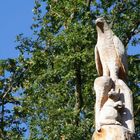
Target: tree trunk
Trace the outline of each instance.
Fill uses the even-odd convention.
[[[94,132],[92,140],[134,140],[134,135],[124,127],[123,127],[119,125],[105,125],[101,128],[100,132]]]
[[[79,114],[81,110],[83,102],[83,100],[81,88],[81,69],[80,62],[76,62],[75,64],[75,68],[76,80],[76,84],[75,95],[76,99],[75,108],[76,114],[75,123],[78,127],[79,121],[79,115],[81,114]]]

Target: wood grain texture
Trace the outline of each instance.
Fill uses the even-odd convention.
[[[93,135],[92,140],[134,140],[134,135],[129,131],[125,128],[121,126],[117,125],[106,125],[102,126],[102,127],[100,132],[95,131]]]

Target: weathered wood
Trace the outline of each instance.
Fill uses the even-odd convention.
[[[100,76],[109,76],[114,80],[119,78],[125,80],[127,76],[127,65],[126,54],[124,46],[121,41],[113,32],[108,25],[104,18],[98,18],[96,21],[96,27],[98,36],[97,41],[97,43],[95,47],[95,57],[96,67],[98,72]]]
[[[96,97],[95,110],[95,122],[96,128],[95,126],[96,130],[97,130],[99,126],[98,127],[99,122],[99,119],[100,111],[106,101],[107,101],[108,97],[108,93],[111,89],[113,85],[113,82],[110,77],[106,76],[104,76],[96,78],[96,79],[94,83],[94,88],[96,93]]]
[[[105,125],[101,128],[100,132],[95,131],[93,135],[92,140],[134,140],[134,135],[128,130],[126,128],[119,125]]]
[[[127,75],[127,62],[124,47],[122,43],[117,36],[115,36],[111,29],[109,27],[104,19],[105,18],[100,18],[96,20],[96,24],[98,36],[98,39],[97,44],[95,48],[95,55],[96,67],[98,72],[101,77],[96,78],[94,83],[94,87],[96,95],[95,112],[95,131],[93,135],[92,140],[134,140],[135,129],[134,126],[133,103],[132,92],[123,80],[125,80]]]
[[[95,130],[96,128],[93,138],[93,140],[118,140],[133,140],[134,138],[133,136],[135,132],[134,125],[133,106],[132,92],[131,91],[125,83],[125,82],[119,79],[114,82],[112,81],[110,77],[104,76],[96,78],[96,79],[94,83],[94,87],[96,94],[95,113]],[[118,100],[110,101],[109,97],[108,96],[112,90],[113,89],[120,92],[115,95],[119,94],[118,95],[119,102]],[[124,107],[119,110],[117,110],[117,108],[115,112],[115,108],[117,104],[120,105],[122,104],[123,106]],[[111,131],[111,137],[109,134]],[[105,136],[104,138],[104,134],[106,134]],[[116,118],[119,117],[119,119]]]
[[[125,82],[119,79],[117,80],[116,80],[115,84],[115,88],[118,89],[120,89],[121,99],[122,100],[124,104],[124,108],[122,112],[121,113],[122,121],[122,125],[128,129],[133,133],[135,133],[134,121],[133,106],[133,101],[132,92],[126,84]]]

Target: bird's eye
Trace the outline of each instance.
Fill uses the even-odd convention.
[[[102,18],[99,20],[104,21],[104,19]]]

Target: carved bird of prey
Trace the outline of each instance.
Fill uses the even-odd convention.
[[[113,32],[110,28],[109,26],[103,17],[100,17],[95,21],[96,25],[97,33],[98,37],[96,46],[95,47],[95,55],[96,67],[99,75],[102,76],[109,76],[114,80],[119,79],[126,80],[127,74],[127,62],[125,50],[123,45],[121,41]]]

